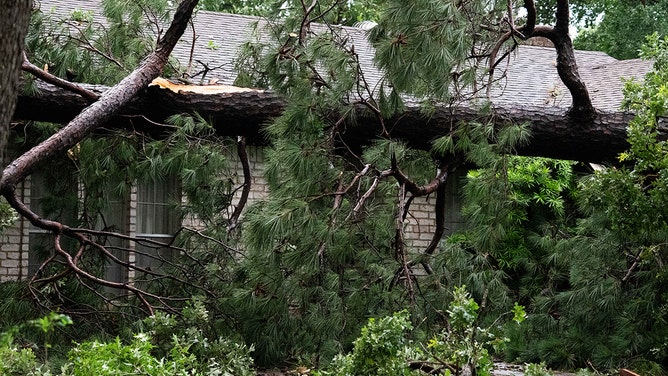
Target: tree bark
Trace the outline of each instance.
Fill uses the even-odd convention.
[[[32,0],[0,0],[0,36],[0,161],[0,166],[4,166],[5,152],[10,121],[15,109],[22,58],[22,52],[32,7]]]
[[[491,65],[496,61],[496,56],[502,44],[506,42],[511,36],[517,36],[525,40],[536,37],[543,37],[549,39],[555,47],[557,55],[556,66],[560,78],[571,94],[572,98],[572,106],[568,113],[572,116],[580,118],[580,120],[591,120],[597,115],[588,90],[578,71],[573,44],[569,34],[570,18],[569,0],[557,0],[556,17],[556,22],[555,26],[536,25],[536,8],[534,0],[524,0],[524,7],[527,12],[526,24],[516,30],[511,30],[503,35],[492,51]],[[495,68],[491,66],[491,73]]]
[[[140,91],[122,112],[108,118],[102,126],[115,128],[124,127],[152,132],[169,131],[169,127],[157,128],[154,123],[162,123],[169,116],[182,113],[198,113],[212,122],[218,133],[227,136],[244,136],[252,143],[263,144],[261,128],[273,118],[281,114],[285,104],[279,97],[268,91],[227,87],[207,87],[199,92],[189,91],[197,88],[172,86],[170,91],[157,86],[152,86]],[[593,162],[614,161],[619,153],[628,148],[626,137],[626,127],[633,115],[629,113],[615,112],[598,112],[594,119],[581,118],[570,114],[567,109],[544,106],[533,107],[520,104],[513,107],[496,108],[495,120],[499,126],[505,123],[531,123],[532,137],[530,144],[517,149],[520,154]],[[421,149],[429,149],[431,140],[446,135],[460,122],[479,120],[479,113],[471,107],[439,108],[427,118],[420,109],[420,104],[408,102],[404,113],[385,123],[391,137],[407,141],[411,146]],[[89,103],[80,96],[41,82],[41,94],[37,96],[20,95],[15,119],[34,120],[67,123]],[[348,126],[344,135],[350,146],[355,147],[368,144],[382,132],[382,127],[375,117],[367,116],[368,112],[360,106],[358,124]],[[92,92],[103,93],[109,88],[101,86],[83,85]]]

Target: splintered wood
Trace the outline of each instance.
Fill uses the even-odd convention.
[[[190,92],[204,94],[238,93],[239,92],[264,92],[264,90],[240,87],[229,85],[196,85],[182,84],[171,81],[161,77],[160,77],[153,80],[149,86],[157,86],[164,89],[168,89],[176,93],[183,92]]]

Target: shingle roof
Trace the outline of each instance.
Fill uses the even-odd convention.
[[[500,72],[496,73],[500,78],[491,92],[493,103],[497,106],[515,106],[519,104],[529,106],[567,108],[572,104],[570,94],[559,78],[556,68],[556,51],[548,47],[521,46],[511,56],[505,77]],[[251,38],[252,24],[262,19],[255,17],[204,11],[198,11],[193,21],[196,37],[193,56],[193,64],[198,60],[215,69],[207,74],[207,80],[214,78],[225,84],[232,84],[236,76],[233,62],[242,44]],[[651,67],[651,63],[638,59],[619,61],[602,52],[584,51],[575,51],[576,59],[580,74],[588,88],[594,105],[597,109],[608,112],[618,111],[622,98],[623,77],[641,79]],[[52,11],[56,17],[68,18],[74,9],[93,12],[95,20],[104,20],[99,0],[41,0],[41,8],[45,11]],[[345,27],[341,30],[349,35],[350,43],[354,43],[366,76],[370,82],[378,82],[382,75],[372,62],[373,50],[365,37],[365,31],[359,28]],[[188,29],[172,54],[184,65],[189,61],[192,44],[192,31]],[[201,69],[203,65],[194,65],[191,72],[195,73]]]

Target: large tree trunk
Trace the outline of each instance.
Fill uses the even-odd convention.
[[[155,85],[143,91],[119,114],[107,120],[106,126],[117,128],[121,126],[156,131],[155,122],[163,122],[168,116],[181,113],[197,113],[212,121],[219,134],[231,136],[246,136],[250,142],[263,143],[261,129],[269,120],[282,112],[284,103],[280,98],[268,91],[221,86],[198,87],[170,85],[168,90]],[[522,154],[542,156],[591,162],[613,161],[617,155],[628,147],[626,140],[626,126],[633,115],[626,113],[598,113],[594,119],[573,116],[564,109],[549,107],[532,107],[519,105],[515,107],[497,108],[495,118],[499,125],[508,122],[519,123],[530,122],[533,136],[530,144],[517,150]],[[427,119],[421,111],[418,103],[408,103],[406,110],[402,115],[386,123],[392,137],[404,140],[415,148],[428,149],[432,140],[440,136],[447,135],[458,122],[478,119],[478,114],[473,108],[440,108]],[[20,95],[15,118],[67,123],[87,105],[87,100],[73,93],[42,83],[40,96]],[[345,135],[349,144],[355,146],[368,144],[381,133],[381,128],[375,118],[363,117],[356,125],[347,127]],[[103,94],[108,89],[102,86],[84,85],[88,89]],[[365,108],[360,108],[359,114],[365,113]]]
[[[22,51],[30,17],[32,6],[32,0],[0,0],[0,43],[0,166],[4,166],[4,161],[9,125],[15,109],[18,84],[22,59]]]

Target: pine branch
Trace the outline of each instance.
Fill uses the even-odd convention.
[[[386,170],[381,172],[375,177],[373,182],[369,189],[366,191],[358,201],[351,213],[345,220],[349,219],[351,215],[356,216],[361,209],[368,198],[374,193],[377,188],[380,181],[385,178],[392,175],[392,170]]]
[[[413,275],[411,268],[410,262],[408,259],[405,246],[404,225],[404,211],[406,196],[406,188],[405,184],[401,184],[398,192],[397,201],[397,212],[395,218],[395,240],[394,238],[395,256],[396,260],[401,263],[400,272],[396,274],[392,284],[391,283],[390,288],[403,277],[405,280],[405,284],[411,306],[414,306],[416,302]]]
[[[338,190],[336,191],[335,196],[340,197],[341,197],[349,192],[352,187],[358,182],[361,177],[367,174],[371,167],[371,164],[366,164],[362,170],[354,176],[354,177],[348,185],[344,188],[343,189],[340,185]]]
[[[83,48],[98,55],[112,63],[121,69],[125,71],[126,69],[124,65],[110,53],[106,53],[94,46],[92,41],[85,35],[84,31],[80,28],[78,23],[70,22],[65,22],[70,26],[74,27],[79,33],[80,37],[76,37],[71,34],[67,37],[79,43],[81,46]]]
[[[23,62],[21,68],[24,71],[30,73],[36,77],[46,82],[78,94],[92,102],[99,100],[100,95],[81,86],[60,78],[46,71],[41,69],[30,62],[24,51],[23,56]]]

